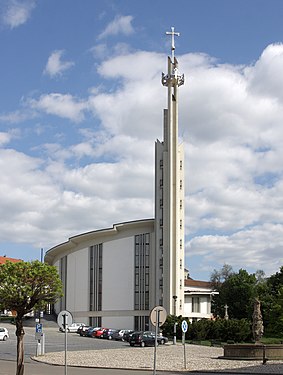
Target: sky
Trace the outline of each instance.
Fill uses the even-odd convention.
[[[165,35],[173,26],[180,36],[175,38],[175,55],[179,62],[179,71],[185,75],[185,85],[179,88],[179,136],[185,147],[186,197],[186,265],[193,279],[208,280],[214,269],[219,270],[227,263],[237,272],[241,267],[251,273],[261,269],[268,276],[277,272],[283,263],[283,0],[180,0],[176,2],[165,0],[46,0],[0,0],[0,254],[28,261],[41,258],[42,253],[72,236],[88,231],[111,227],[115,223],[154,217],[154,143],[156,139],[162,140],[163,110],[167,105],[167,90],[161,85],[161,74],[167,70],[167,57],[170,53],[171,38]]]

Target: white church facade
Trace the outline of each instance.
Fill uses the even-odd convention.
[[[163,140],[155,142],[155,218],[114,224],[113,227],[89,232],[72,237],[66,242],[53,247],[45,254],[45,262],[57,266],[64,288],[64,295],[54,308],[56,313],[65,310],[70,311],[76,320],[92,325],[108,327],[143,329],[149,328],[149,317],[151,309],[159,305],[163,306],[169,314],[186,316],[190,318],[195,317],[191,310],[195,307],[192,302],[184,272],[185,266],[185,229],[184,156],[183,145],[178,143],[178,91],[180,86],[184,84],[184,76],[179,73],[177,60],[174,55],[174,35],[180,35],[171,29],[171,55],[168,59],[168,73],[162,75],[162,84],[167,88],[168,106],[164,111]],[[202,290],[202,309],[197,314],[197,318],[211,318],[210,307],[211,289]]]

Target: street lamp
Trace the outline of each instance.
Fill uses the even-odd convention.
[[[177,322],[174,322],[174,332],[173,341],[173,345],[176,345],[176,330]],[[174,315],[176,318],[176,304],[177,296],[175,295],[173,296],[174,304]]]
[[[174,314],[176,317],[176,301],[178,297],[175,295],[173,295],[174,305]]]

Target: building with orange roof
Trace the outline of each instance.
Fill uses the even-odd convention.
[[[8,261],[13,262],[11,263],[16,263],[22,261],[21,259],[12,258],[8,257],[5,254],[4,256],[0,256],[0,264],[3,264],[7,262]]]

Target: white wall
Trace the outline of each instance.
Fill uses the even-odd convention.
[[[134,329],[134,317],[126,316],[128,317],[119,316],[121,317],[103,317],[102,320],[102,326],[106,328],[123,329]]]
[[[194,295],[193,297],[199,297],[200,305],[200,309],[199,313],[196,312],[192,312],[192,300],[192,296],[185,296],[184,316],[187,317],[191,318],[192,317],[200,319],[203,318],[210,318],[211,316],[211,311],[210,313],[211,308],[210,303],[210,296],[208,295]]]
[[[102,283],[103,287],[102,292],[102,310],[133,310],[134,306],[134,237],[131,237],[103,243],[103,266]]]
[[[69,254],[68,256],[67,263],[67,286],[68,284],[67,293],[67,310],[72,311],[89,311],[89,284],[88,280],[89,268],[89,252],[88,248]]]

